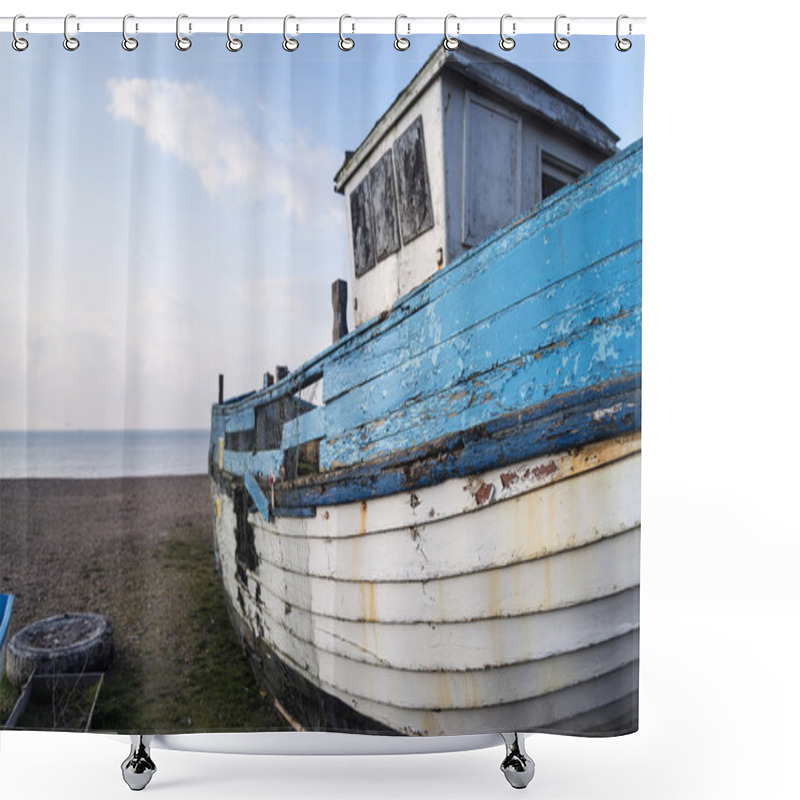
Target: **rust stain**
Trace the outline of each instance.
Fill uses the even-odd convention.
[[[554,460],[546,464],[537,466],[532,469],[533,475],[538,479],[540,479],[551,476],[559,470]]]
[[[502,616],[503,607],[503,603],[505,592],[500,569],[495,569],[486,573],[488,578],[487,597],[486,595],[487,605],[486,612],[489,617],[493,618]]]
[[[325,511],[323,515],[324,520],[328,520],[329,518],[329,512],[327,511]]]
[[[359,531],[359,535],[363,535],[366,531],[367,519],[367,501],[361,501],[361,518]]]
[[[493,500],[495,492],[494,484],[490,483],[483,483],[474,494],[478,506],[484,506]]]
[[[435,511],[432,507],[429,511],[428,515],[430,519],[433,519],[435,515]]]
[[[568,343],[567,339],[564,339],[545,346],[533,353],[533,357],[535,361],[541,360],[547,353],[553,350],[566,348]]]
[[[410,496],[410,504],[411,508],[416,508],[420,503],[421,502],[418,497],[414,492]]]
[[[360,590],[365,621],[370,622],[377,622],[375,590],[375,584],[371,582],[360,584]]]
[[[286,616],[292,612],[292,607],[290,603],[286,602],[285,601],[285,606],[284,611]]]
[[[500,476],[501,482],[504,489],[518,480],[519,480],[519,474],[512,472],[508,473],[502,473]]]

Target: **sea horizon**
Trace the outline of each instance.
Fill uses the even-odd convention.
[[[68,429],[52,430],[0,429],[0,479],[75,478],[79,479],[189,475],[207,473],[209,429]]]

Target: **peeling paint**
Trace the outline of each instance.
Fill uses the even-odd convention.
[[[596,421],[600,421],[610,417],[622,410],[622,403],[617,403],[612,406],[594,411],[592,414],[592,419]]]
[[[519,480],[519,476],[515,473],[502,473],[500,477],[502,485],[504,489],[511,485],[513,483]]]
[[[478,506],[485,506],[493,500],[495,495],[495,488],[494,484],[487,484],[483,483],[475,493],[475,499]]]

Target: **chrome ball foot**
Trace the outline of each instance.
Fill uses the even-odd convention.
[[[137,735],[131,735],[131,750],[129,756],[121,765],[123,779],[132,790],[139,791],[147,786],[156,770],[156,766],[150,756],[150,746],[153,736]]]
[[[520,734],[514,733],[506,734],[502,734],[506,747],[506,757],[501,764],[501,769],[510,785],[515,789],[524,789],[534,777],[535,767],[534,762],[526,752],[524,746],[524,739]]]

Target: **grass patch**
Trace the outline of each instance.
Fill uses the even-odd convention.
[[[82,731],[86,729],[98,686],[76,687],[60,682],[55,683],[35,681],[27,704],[16,725],[19,729],[74,731]]]
[[[4,724],[10,715],[21,693],[21,687],[12,683],[4,673],[0,682],[0,724]]]
[[[93,719],[92,729],[134,732],[158,732],[286,729],[286,724],[259,690],[247,660],[228,617],[222,587],[215,570],[212,537],[191,525],[181,525],[172,530],[144,560],[140,603],[133,602],[119,614],[115,613],[115,658],[105,678]],[[138,563],[142,564],[142,554],[138,554]]]

